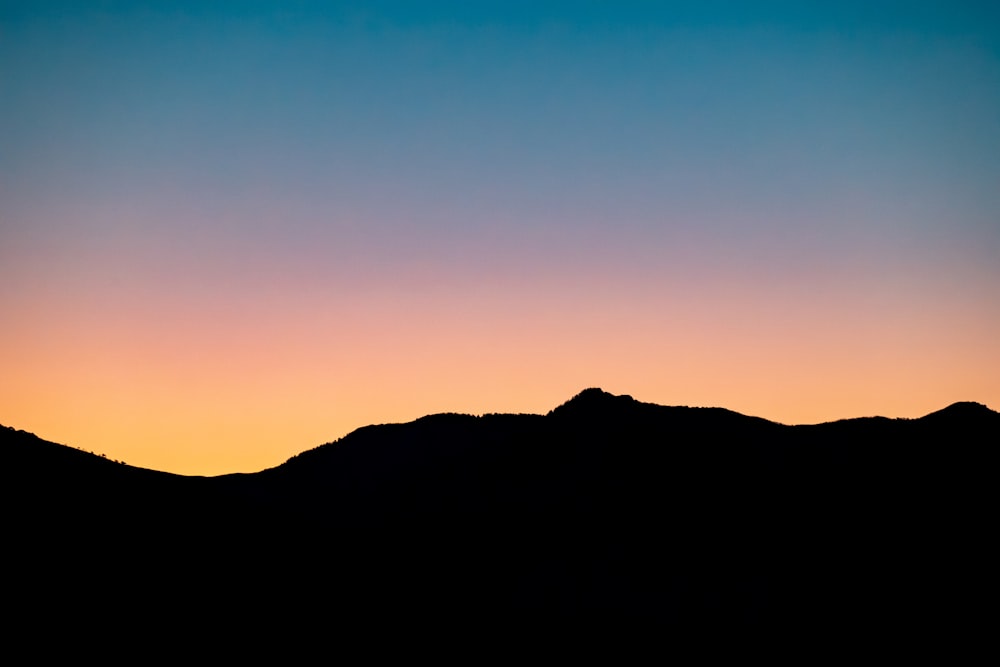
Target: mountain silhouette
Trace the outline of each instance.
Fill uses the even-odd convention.
[[[958,403],[918,419],[857,418],[823,424],[790,426],[718,408],[666,407],[589,388],[546,414],[431,415],[405,424],[370,425],[259,473],[194,478],[135,468],[3,426],[0,433],[9,570],[33,586],[11,602],[27,614],[46,615],[55,603],[65,616],[87,619],[98,600],[116,626],[141,635],[166,633],[178,605],[192,633],[217,628],[221,617],[242,633],[367,628],[638,627],[673,633],[751,631],[760,636],[853,637],[987,628],[977,603],[994,595],[996,551],[992,544],[996,444],[1000,441],[1000,414],[976,403]]]

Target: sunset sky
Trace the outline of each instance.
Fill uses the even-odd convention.
[[[546,412],[590,385],[661,404],[723,407],[792,424],[868,415],[915,417],[966,399],[1000,409],[1000,4],[988,2],[595,2],[210,2],[0,2],[0,423],[144,467],[203,475],[261,470],[368,423],[407,421],[431,412]]]

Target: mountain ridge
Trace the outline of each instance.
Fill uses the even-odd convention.
[[[428,414],[408,422],[371,424],[359,427],[339,438],[299,452],[280,464],[257,472],[262,472],[279,467],[309,452],[333,445],[346,439],[354,437],[360,432],[453,417],[480,419],[484,417],[558,417],[573,416],[606,417],[611,413],[617,413],[618,417],[631,410],[667,410],[676,413],[688,411],[692,414],[700,413],[735,419],[755,420],[759,422],[789,427],[825,426],[855,422],[861,420],[914,421],[968,419],[1000,419],[1000,413],[979,402],[969,401],[957,401],[945,407],[915,418],[906,418],[879,416],[849,417],[813,424],[785,424],[762,417],[752,416],[721,407],[702,407],[667,405],[638,401],[628,394],[615,395],[597,387],[588,387],[543,415],[532,413],[488,413],[483,415],[449,412]],[[18,429],[13,426],[0,424],[0,430],[37,440],[44,447],[55,445],[78,453],[73,456],[88,455],[109,463],[126,463],[107,459],[104,455],[89,452],[75,447],[46,440],[34,433]],[[224,473],[209,477],[220,477],[232,475],[252,475],[256,472],[244,473]],[[178,474],[147,468],[135,468],[170,475]],[[184,477],[200,478],[204,475],[177,475]]]
[[[44,616],[53,604],[88,619],[92,599],[107,601],[115,627],[140,634],[162,626],[158,641],[174,641],[172,608],[183,607],[187,623],[211,629],[221,617],[255,634],[314,627],[320,637],[353,629],[563,627],[627,625],[672,633],[752,631],[758,636],[826,636],[826,641],[894,631],[932,633],[985,625],[975,600],[995,594],[991,571],[999,554],[989,538],[1000,415],[982,406],[958,403],[918,419],[861,418],[822,424],[789,426],[721,409],[659,406],[591,388],[545,414],[429,415],[408,423],[367,426],[257,473],[194,478],[127,466],[7,427],[0,429],[0,497],[9,510],[5,530],[10,572],[33,585],[10,602],[29,618]],[[93,576],[130,559],[142,566],[128,577]]]

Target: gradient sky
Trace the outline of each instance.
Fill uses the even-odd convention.
[[[662,404],[719,406],[792,424],[874,414],[915,417],[964,399],[1000,408],[1000,12],[992,2],[312,2],[0,2],[0,422],[145,467],[193,475],[259,470],[369,423],[405,421],[433,412],[546,412],[588,385]]]

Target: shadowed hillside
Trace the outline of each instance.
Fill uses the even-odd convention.
[[[57,599],[62,613],[85,615],[93,600],[110,601],[116,623],[136,629],[137,618],[160,619],[172,605],[184,604],[190,628],[209,627],[220,614],[246,628],[305,627],[479,627],[617,623],[674,631],[744,629],[767,633],[864,635],[986,626],[970,603],[992,593],[993,451],[1000,440],[1000,414],[975,403],[959,403],[919,419],[862,418],[809,426],[787,426],[721,409],[657,406],[590,388],[546,415],[431,415],[407,424],[369,426],[256,474],[197,479],[138,469],[0,427],[3,486],[15,569],[37,585],[19,604],[42,613]]]

